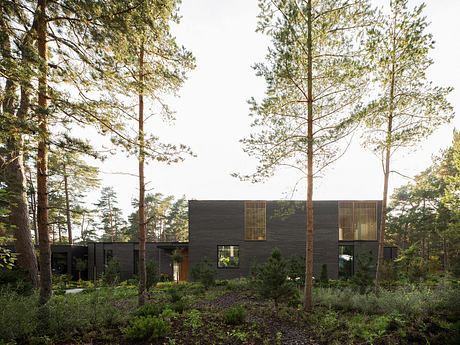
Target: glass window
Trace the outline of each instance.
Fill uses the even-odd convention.
[[[349,245],[339,245],[338,264],[339,262],[339,279],[346,279],[352,276],[353,274],[353,268],[354,250],[353,246]]]
[[[244,240],[266,240],[266,202],[259,202],[247,201],[244,205]]]
[[[218,262],[217,264],[218,268],[238,268],[239,266],[239,246],[235,245],[219,245],[218,248]]]
[[[67,253],[52,253],[51,258],[51,264],[53,273],[60,274],[65,274],[68,272],[67,269]]]
[[[339,240],[342,241],[365,240],[377,240],[377,202],[339,202]]]

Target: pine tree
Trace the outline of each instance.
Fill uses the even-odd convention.
[[[381,269],[383,262],[384,239],[386,226],[388,184],[390,172],[390,160],[395,151],[400,148],[410,146],[424,138],[440,125],[450,120],[453,115],[452,108],[445,98],[452,88],[433,87],[426,79],[426,70],[433,62],[428,55],[429,51],[433,48],[433,39],[431,34],[426,33],[427,21],[422,12],[425,5],[421,5],[412,10],[407,9],[407,0],[395,0],[390,2],[390,15],[382,17],[368,33],[367,51],[375,78],[375,83],[379,90],[379,95],[364,108],[360,114],[364,119],[365,124],[370,130],[366,145],[370,147],[381,157],[384,168],[384,183],[379,242],[379,248],[375,284],[375,290],[378,294]]]
[[[341,152],[335,144],[346,136],[353,130],[353,126],[346,126],[348,115],[359,102],[366,88],[365,67],[360,62],[359,36],[371,20],[368,1],[362,0],[352,2],[336,0],[320,1],[277,1],[259,0],[260,9],[258,30],[271,36],[273,40],[268,52],[265,64],[260,63],[255,65],[256,74],[264,77],[267,84],[266,98],[260,103],[250,100],[252,115],[255,119],[252,126],[261,130],[243,141],[246,153],[259,159],[260,164],[254,174],[242,177],[256,182],[273,175],[277,167],[284,166],[295,168],[307,182],[307,221],[305,310],[311,309],[312,276],[313,270],[313,178],[340,156]]]

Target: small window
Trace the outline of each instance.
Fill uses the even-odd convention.
[[[259,202],[247,201],[244,205],[244,240],[266,240],[266,202]]]
[[[346,279],[352,276],[353,274],[353,268],[354,250],[353,246],[349,245],[340,245],[338,246],[339,250],[338,256],[339,270],[339,279]]]
[[[217,264],[218,268],[238,268],[239,266],[239,246],[235,245],[219,245],[218,248],[218,257],[217,255],[218,260]]]

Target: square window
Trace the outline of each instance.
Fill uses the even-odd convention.
[[[219,245],[218,248],[217,263],[217,267],[220,268],[238,268],[239,266],[239,246],[237,245]]]

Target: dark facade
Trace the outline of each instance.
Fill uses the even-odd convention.
[[[307,224],[306,220],[305,201],[265,201],[266,209],[266,232],[264,240],[245,240],[245,201],[198,201],[189,201],[189,266],[192,267],[206,257],[214,264],[217,270],[217,279],[228,279],[247,276],[254,260],[259,263],[265,262],[273,248],[278,247],[284,256],[288,257],[294,254],[301,256],[305,255]],[[367,201],[359,203],[376,203],[376,213],[375,217],[376,235],[374,240],[363,240],[339,241],[339,201],[314,201],[314,221],[313,276],[319,277],[322,265],[327,263],[329,279],[339,279],[339,250],[351,250],[351,255],[341,255],[341,257],[350,257],[351,270],[357,271],[357,257],[371,251],[375,263],[377,259],[381,201]],[[230,247],[239,254],[238,264],[231,267],[219,267],[218,259],[220,252]]]
[[[100,278],[108,261],[112,257],[118,259],[120,264],[120,277],[122,281],[132,278],[137,274],[138,268],[138,255],[139,247],[137,242],[98,242],[98,243],[88,243],[88,279],[92,280]],[[179,250],[185,259],[188,254],[188,244],[176,242],[160,242],[156,243],[150,242],[146,242],[146,262],[153,260],[158,264],[159,272],[172,278],[174,274],[174,265],[171,259],[171,255],[174,250]],[[187,280],[188,267],[185,267],[189,260],[185,260],[178,268],[177,272],[179,280]]]

